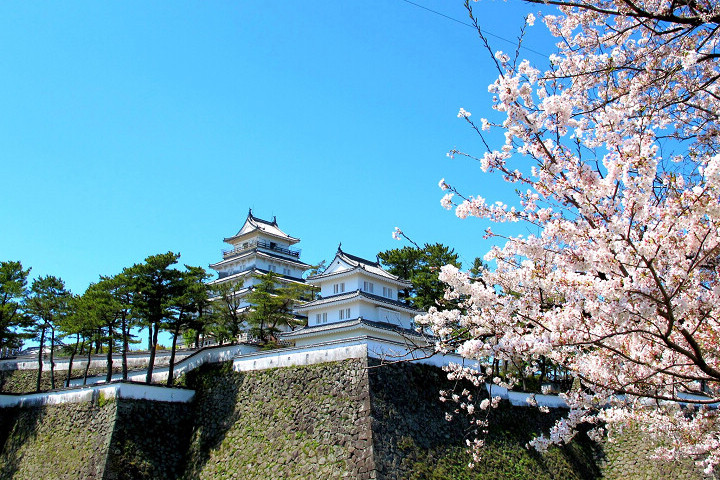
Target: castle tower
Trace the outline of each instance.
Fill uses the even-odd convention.
[[[311,266],[300,261],[300,249],[290,248],[301,240],[285,233],[279,228],[275,217],[270,221],[264,220],[254,216],[251,209],[243,225],[236,234],[223,240],[233,247],[223,251],[223,259],[209,266],[218,273],[218,278],[210,283],[215,284],[230,282],[234,285],[235,295],[244,296],[250,291],[251,287],[260,281],[255,277],[272,272],[276,274],[278,282],[285,283],[304,283],[302,275]],[[250,305],[246,303],[240,308],[245,308]]]
[[[412,286],[409,282],[385,271],[378,263],[346,253],[339,246],[335,257],[324,272],[307,278],[307,283],[316,286],[320,292],[320,298],[301,305],[295,310],[308,315],[308,323],[307,327],[283,334],[282,338],[294,342],[296,346],[305,346],[325,342],[364,336],[369,336],[402,343],[407,337],[419,342],[421,336],[414,328],[413,318],[422,312],[414,309],[398,300],[398,290]]]

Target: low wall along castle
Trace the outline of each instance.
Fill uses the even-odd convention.
[[[598,445],[581,436],[567,446],[551,448],[545,455],[524,448],[533,435],[549,427],[562,410],[554,408],[549,414],[504,402],[492,423],[486,455],[473,471],[466,467],[470,459],[463,445],[471,430],[466,417],[445,420],[455,406],[439,401],[439,390],[453,387],[438,367],[414,362],[383,365],[367,342],[358,341],[303,349],[283,349],[268,353],[241,354],[228,361],[218,349],[206,349],[208,361],[188,360],[195,368],[185,370],[178,388],[116,383],[34,396],[4,395],[0,415],[0,479],[319,479],[466,479],[501,478],[571,479],[594,478],[704,478],[692,464],[664,464],[648,457],[653,445],[632,434],[612,445]]]

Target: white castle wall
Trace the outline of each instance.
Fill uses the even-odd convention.
[[[174,402],[187,403],[193,400],[194,394],[193,390],[170,388],[152,385],[142,385],[127,383],[117,383],[113,384],[98,384],[71,390],[17,395],[0,395],[0,407],[25,407],[89,402],[101,396],[105,399],[114,399],[118,398],[129,399],[142,399],[163,402]]]

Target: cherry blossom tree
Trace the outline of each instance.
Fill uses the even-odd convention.
[[[571,439],[579,423],[595,424],[591,435],[609,434],[628,425],[669,438],[671,447],[657,452],[668,459],[692,455],[710,471],[720,460],[719,414],[712,404],[720,402],[720,141],[720,64],[720,4],[715,0],[527,0],[531,3],[556,5],[560,12],[541,18],[559,43],[547,66],[540,70],[518,54],[493,53],[499,76],[490,87],[496,118],[476,120],[464,108],[457,114],[477,132],[487,149],[481,156],[453,149],[449,155],[476,159],[484,171],[518,185],[518,200],[507,204],[461,192],[443,179],[443,205],[461,218],[476,217],[497,222],[526,222],[536,234],[514,237],[487,230],[487,236],[504,237],[505,246],[493,248],[484,258],[494,266],[474,278],[452,266],[444,267],[440,278],[448,284],[448,297],[461,303],[455,311],[431,311],[421,319],[440,338],[436,348],[485,362],[521,358],[531,363],[542,356],[570,371],[584,387],[566,393],[571,412],[546,435],[532,442],[538,448]],[[458,369],[453,376],[472,376],[475,381],[493,381],[491,373]],[[493,148],[490,133],[496,128],[504,133],[505,143]],[[465,4],[486,48],[490,48],[474,15],[472,5]],[[489,408],[494,402],[485,400],[475,411]],[[534,24],[535,16],[528,15],[524,29]]]

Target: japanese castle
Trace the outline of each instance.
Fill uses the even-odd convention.
[[[417,315],[423,313],[398,300],[398,291],[411,287],[409,282],[385,271],[378,262],[367,260],[347,253],[339,246],[334,258],[327,268],[319,274],[303,279],[303,273],[311,267],[300,260],[300,250],[291,247],[300,241],[279,229],[275,216],[271,222],[258,218],[250,210],[242,227],[234,236],[223,239],[233,248],[223,251],[223,260],[209,266],[218,273],[218,278],[210,284],[231,282],[236,296],[245,297],[260,280],[256,276],[274,272],[279,283],[307,283],[315,287],[319,294],[314,300],[298,305],[295,313],[302,317],[307,316],[307,326],[280,334],[282,341],[301,347],[351,338],[370,336],[379,340],[427,345],[421,335],[415,331],[413,319]],[[240,302],[240,309],[251,308],[249,302]]]
[[[301,240],[287,234],[280,229],[275,218],[269,221],[255,217],[250,209],[242,228],[233,236],[223,240],[233,247],[223,251],[223,260],[209,266],[218,273],[218,278],[210,283],[214,285],[222,283],[231,283],[235,297],[239,297],[238,305],[240,310],[249,308],[250,304],[243,300],[260,280],[258,276],[272,272],[277,275],[278,283],[304,283],[303,273],[311,266],[299,260],[300,250],[290,247]]]
[[[297,311],[307,315],[309,323],[306,327],[284,334],[283,338],[293,341],[297,347],[367,334],[385,339],[396,340],[399,335],[404,337],[420,337],[414,329],[414,317],[422,312],[411,308],[398,300],[398,290],[412,286],[408,282],[383,270],[379,264],[344,252],[339,246],[336,255],[326,270],[322,273],[308,278],[306,282],[319,288],[321,297],[297,307]]]

